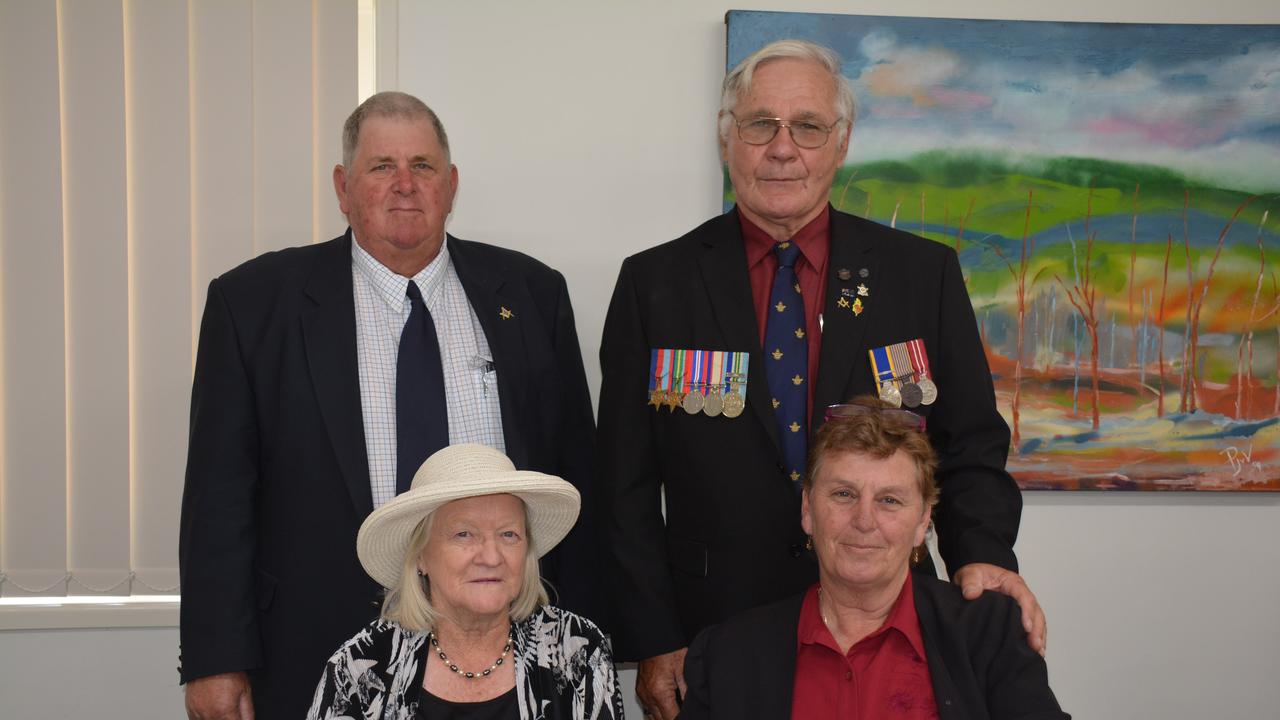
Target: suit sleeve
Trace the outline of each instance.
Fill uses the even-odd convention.
[[[708,661],[710,637],[715,628],[708,628],[700,632],[690,644],[685,660],[683,672],[687,688],[678,716],[679,720],[702,720],[711,716]]]
[[[182,601],[180,616],[182,682],[218,673],[254,669],[262,663],[255,599],[254,566],[257,533],[256,496],[259,483],[257,422],[252,393],[231,311],[217,279],[210,285],[200,332],[192,391],[188,457],[181,513],[179,550]]]
[[[595,425],[573,310],[563,276],[556,272],[555,324],[553,329],[556,367],[562,372],[560,387],[562,412],[559,431],[553,435],[559,444],[556,450],[558,473],[578,489],[581,496],[581,508],[579,518],[572,531],[553,551],[543,558],[542,568],[547,580],[556,588],[559,606],[593,620],[604,628],[609,625],[599,580],[601,559],[598,544],[593,498],[593,449],[595,438]]]
[[[956,254],[948,249],[944,263],[940,307],[938,348],[933,348],[931,366],[940,395],[928,420],[930,437],[939,454],[938,482],[941,493],[935,516],[940,551],[950,572],[972,562],[990,563],[1016,572],[1018,567],[1013,548],[1019,526],[1022,503],[1021,493],[1005,468],[1010,440],[1009,428],[997,410],[991,374]]]
[[[614,643],[617,656],[623,660],[638,660],[677,650],[688,644],[678,617],[674,590],[665,549],[665,524],[661,509],[661,485],[658,454],[646,402],[649,349],[630,261],[624,263],[606,317],[600,354],[602,371],[599,413],[599,468],[597,489],[599,517],[610,576],[609,591],[614,613]]]
[[[992,624],[971,635],[973,644],[991,648],[991,654],[977,662],[985,661],[986,666],[980,669],[986,681],[985,698],[991,717],[1024,720],[1070,720],[1070,716],[1063,712],[1049,685],[1046,660],[1028,646],[1018,604],[1005,597],[986,597],[996,608],[990,614]],[[986,595],[994,595],[989,590]]]

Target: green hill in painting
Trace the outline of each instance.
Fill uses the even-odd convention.
[[[896,226],[940,238],[954,234],[963,219],[967,237],[991,234],[1014,239],[1022,237],[1029,193],[1033,195],[1029,231],[1032,235],[1065,223],[1082,221],[1089,212],[1095,218],[1118,215],[1182,214],[1184,203],[1193,211],[1227,220],[1251,194],[1156,166],[1074,157],[1014,157],[988,152],[937,150],[902,159],[848,164],[837,172],[830,199],[836,208],[887,223],[896,216]],[[1239,218],[1243,224],[1256,226],[1268,202],[1254,202]],[[725,201],[731,204],[734,194],[725,174]],[[1276,188],[1259,200],[1274,200],[1280,190],[1280,176]]]
[[[924,226],[956,228],[973,201],[966,228],[1007,237],[1021,237],[1025,220],[1028,190],[1032,192],[1032,213],[1029,230],[1033,234],[1067,221],[1083,220],[1090,207],[1090,191],[1092,187],[1092,217],[1134,213],[1135,207],[1141,215],[1170,212],[1181,213],[1185,201],[1194,210],[1227,219],[1251,194],[1222,187],[1157,166],[1072,157],[1010,159],[993,153],[930,151],[902,161],[881,161],[846,166],[838,172],[831,200],[846,211],[866,214],[869,202],[871,218],[892,218],[896,206],[902,227],[919,226],[923,215]],[[1260,205],[1247,210],[1240,219],[1255,226],[1264,209]]]

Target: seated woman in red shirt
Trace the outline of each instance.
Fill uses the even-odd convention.
[[[936,463],[921,417],[869,398],[827,409],[828,422],[816,433],[803,486],[802,524],[818,557],[819,582],[802,595],[754,609],[701,633],[690,646],[684,670],[688,688],[680,718],[892,718],[902,720],[933,718],[1066,718],[1049,687],[1044,659],[1029,648],[1016,601],[991,591],[973,601],[965,601],[958,586],[909,571],[913,554],[921,551],[938,492],[933,476]]]

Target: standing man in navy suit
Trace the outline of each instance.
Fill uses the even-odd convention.
[[[601,350],[599,505],[612,578],[615,657],[639,661],[637,695],[648,716],[672,719],[677,712],[685,648],[699,630],[742,610],[798,593],[816,581],[816,565],[800,524],[799,480],[805,471],[807,439],[824,420],[826,407],[869,392],[905,405],[927,418],[927,430],[940,458],[941,501],[935,513],[940,549],[954,580],[970,599],[991,588],[1017,598],[1033,649],[1044,650],[1044,614],[1018,573],[1014,549],[1022,497],[1005,467],[1010,434],[995,405],[993,385],[955,252],[947,247],[837,211],[827,203],[836,171],[844,161],[854,120],[854,97],[835,52],[809,43],[782,40],[753,54],[726,76],[719,119],[720,145],[738,205],[680,238],[625,260],[607,316]]]
[[[351,229],[333,241],[261,255],[211,282],[200,334],[192,397],[190,442],[180,532],[182,587],[180,666],[189,717],[198,718],[295,718],[304,716],[328,656],[378,612],[380,590],[361,568],[355,553],[356,532],[367,514],[405,488],[423,458],[446,443],[481,442],[502,449],[518,467],[562,476],[588,498],[594,426],[573,315],[562,275],[521,253],[447,236],[445,226],[459,182],[443,126],[428,106],[408,94],[389,92],[370,97],[353,112],[344,128],[343,163],[334,169],[334,187]],[[584,517],[565,543],[543,559],[543,572],[561,606],[595,617],[591,532]]]

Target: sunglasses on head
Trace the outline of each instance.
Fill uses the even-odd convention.
[[[826,421],[845,418],[849,418],[869,414],[877,414],[896,423],[906,426],[920,432],[924,432],[926,428],[926,417],[905,409],[886,407],[877,407],[859,404],[846,403],[830,405],[826,408],[824,416]]]

